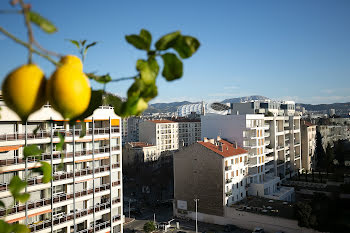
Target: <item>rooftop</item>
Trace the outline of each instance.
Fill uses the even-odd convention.
[[[130,144],[133,148],[137,148],[150,147],[155,145],[144,142],[129,142],[129,146]]]
[[[315,125],[308,121],[303,121],[304,125],[308,127],[312,126],[316,126]]]
[[[218,136],[217,140],[211,139],[207,140],[209,139],[204,138],[204,141],[199,141],[198,143],[216,153],[224,157],[229,157],[242,154],[248,153],[248,151],[244,150],[244,149],[237,146],[224,140],[219,137]]]
[[[157,123],[177,123],[175,121],[167,120],[150,120],[150,122]]]

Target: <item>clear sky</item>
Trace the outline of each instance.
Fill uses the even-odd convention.
[[[126,1],[50,0],[31,1],[33,10],[37,11],[51,20],[60,29],[56,34],[48,35],[35,28],[35,37],[44,47],[65,54],[77,53],[75,47],[64,39],[86,39],[100,43],[89,51],[84,68],[86,72],[97,71],[102,74],[108,72],[115,78],[135,75],[135,63],[137,59],[145,57],[143,53],[125,42],[124,35],[138,33],[141,28],[148,29],[157,40],[161,35],[180,29],[183,34],[193,35],[201,41],[201,47],[193,57],[184,61],[184,74],[183,79],[169,83],[158,77],[159,95],[153,102],[194,101],[211,101],[234,97],[253,95],[262,95],[275,99],[284,99],[313,104],[321,103],[350,102],[350,0],[273,0],[256,1],[244,0],[240,1],[220,0],[204,1],[200,0],[152,1],[130,0]],[[1,82],[10,70],[26,62],[27,51],[0,33],[0,76]],[[26,33],[21,15],[0,14],[0,26],[26,40]],[[119,95],[124,96],[132,81],[107,85],[107,90]],[[49,77],[55,67],[39,57],[35,57],[35,62],[39,64]],[[1,0],[0,9],[11,9],[7,1]],[[93,84],[93,88],[101,88],[100,84]]]

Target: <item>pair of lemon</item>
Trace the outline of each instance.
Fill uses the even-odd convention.
[[[87,109],[90,102],[91,92],[89,81],[83,71],[83,66],[81,60],[77,57],[72,55],[68,55],[61,58],[60,65],[47,81],[43,72],[37,65],[33,64],[23,65],[9,73],[5,79],[2,86],[3,97],[6,104],[9,108],[16,112],[23,121],[27,120],[30,114],[38,110],[48,101],[49,101],[53,108],[61,114],[64,119],[72,119],[79,116]]]

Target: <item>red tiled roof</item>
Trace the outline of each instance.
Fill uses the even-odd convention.
[[[241,148],[240,147],[234,148],[234,145],[222,139],[219,142],[218,140],[218,145],[213,144],[209,142],[207,142],[199,141],[198,143],[207,148],[220,155],[224,157],[228,157],[243,154],[248,153],[248,151]],[[220,147],[219,145],[221,142],[222,150],[222,151],[218,148]]]
[[[131,142],[129,143],[132,147],[137,148],[148,147],[153,146],[155,145],[143,142]]]
[[[308,127],[313,126],[314,126],[311,122],[307,121],[303,121],[304,125]]]
[[[151,122],[158,123],[176,123],[176,122],[169,120],[151,120]]]

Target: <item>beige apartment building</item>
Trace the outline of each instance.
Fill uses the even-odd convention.
[[[195,204],[194,199],[197,197],[200,201],[198,212],[213,215],[223,216],[224,212],[224,206],[228,206],[245,198],[247,194],[246,186],[247,184],[246,176],[248,171],[248,152],[241,148],[218,137],[215,139],[210,139],[204,138],[204,140],[195,143],[187,147],[182,147],[174,156],[174,215],[179,216],[186,215],[190,212],[195,212]]]
[[[72,126],[48,105],[31,115],[26,126],[22,124],[19,118],[1,102],[0,137],[0,198],[8,207],[12,202],[8,186],[12,177],[17,175],[23,179],[29,173],[27,192],[31,194],[27,204],[17,203],[5,217],[5,209],[0,209],[0,217],[11,223],[15,222],[29,225],[30,231],[44,233],[49,232],[62,233],[75,232],[80,233],[101,232],[123,232],[122,185],[122,174],[121,131],[120,127],[121,119],[114,114],[113,108],[105,106],[95,110],[94,114],[82,122]],[[43,183],[41,174],[29,172],[36,166],[37,159],[31,156],[26,160],[23,156],[23,148],[26,143],[30,145],[37,144],[42,151],[41,159],[51,164],[53,168],[52,172],[53,180],[48,183]],[[65,136],[65,143],[63,151],[56,151],[56,145],[59,141],[58,133]],[[62,159],[64,169],[58,169]],[[86,131],[85,136],[80,137],[82,130]],[[32,131],[40,126],[37,132]],[[82,127],[83,123],[87,128]]]
[[[178,150],[179,146],[179,127],[178,123],[173,121],[167,120],[150,120],[148,121],[144,121],[139,124],[139,138],[140,142],[143,142],[155,145],[160,153],[166,151]]]
[[[201,140],[201,123],[200,119],[192,119],[181,117],[177,117],[179,118],[173,118],[172,120],[178,123],[178,129],[179,127],[178,133],[179,143],[180,143],[184,146],[188,146],[197,142]]]
[[[302,147],[301,149],[302,163],[302,167],[305,171],[309,171],[313,170],[314,166],[314,161],[316,142],[316,125],[314,125],[307,121],[302,120],[301,123],[301,138],[302,136],[301,143]]]
[[[139,163],[145,163],[155,161],[159,159],[160,153],[155,145],[143,142],[129,142],[124,145],[123,150],[123,167],[128,166],[132,166]]]

